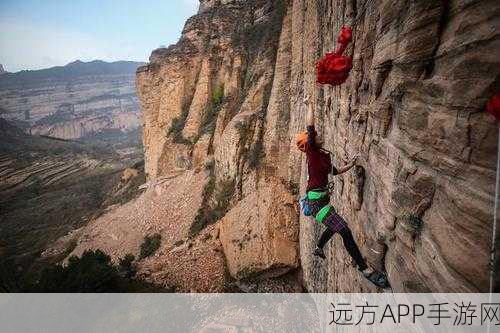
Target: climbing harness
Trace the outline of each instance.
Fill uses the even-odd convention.
[[[314,217],[318,223],[322,223],[332,210],[334,210],[333,206],[329,203],[330,195],[330,188],[326,187],[328,188],[314,189],[309,191],[303,196],[299,200],[300,206],[302,211],[305,216],[312,216],[315,205],[320,205],[321,208],[318,210]]]
[[[308,198],[306,194],[299,199],[299,203],[302,213],[303,211],[304,216],[311,216],[312,214],[312,213]]]
[[[309,191],[304,195],[300,197],[299,202],[300,207],[305,217],[306,216],[313,216],[312,212],[314,203],[313,201],[324,200],[328,200],[329,196],[329,192],[325,189],[314,189],[316,190],[311,190]]]
[[[307,192],[307,199],[312,200],[318,200],[327,198],[329,195],[328,191],[325,189],[314,189],[316,190],[311,190]]]

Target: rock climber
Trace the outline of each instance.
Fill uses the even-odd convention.
[[[330,199],[328,185],[328,178],[329,174],[338,175],[346,172],[352,168],[356,163],[357,156],[352,159],[345,166],[338,168],[332,165],[331,160],[330,153],[322,148],[323,142],[319,137],[315,129],[315,120],[313,106],[308,96],[305,96],[304,103],[307,107],[307,114],[306,118],[307,126],[307,132],[300,133],[297,138],[297,145],[299,149],[306,154],[308,170],[308,181],[305,199],[307,203],[309,212],[317,221],[327,227],[322,234],[313,253],[315,256],[326,259],[323,249],[325,245],[332,237],[335,233],[339,233],[342,238],[344,246],[357,265],[363,276],[376,285],[383,288],[387,287],[388,283],[385,275],[370,268],[366,263],[354,239],[351,231],[345,220],[338,214],[330,203]]]

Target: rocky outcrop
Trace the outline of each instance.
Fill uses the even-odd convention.
[[[228,281],[220,242],[218,238],[218,226],[211,226],[195,237],[189,238],[190,228],[203,199],[203,189],[209,178],[207,172],[187,172],[181,175],[171,174],[146,185],[147,190],[135,200],[120,206],[111,207],[108,212],[85,227],[60,240],[58,244],[44,254],[53,255],[65,249],[69,240],[77,240],[71,255],[80,255],[87,249],[101,249],[110,255],[115,262],[129,253],[139,258],[141,245],[145,237],[156,234],[161,235],[161,245],[153,255],[137,262],[139,276],[143,279],[158,285],[174,287],[176,291],[185,292],[195,291],[202,292],[224,292]]]
[[[306,11],[317,24],[316,30],[305,34],[305,38],[316,40],[331,28],[337,31],[342,19],[347,21],[356,14],[364,12],[355,25],[354,55],[354,68],[348,83],[339,89],[326,88],[309,90],[318,100],[317,104],[328,146],[332,148],[338,158],[357,152],[361,153],[361,165],[365,170],[363,192],[364,199],[361,209],[357,210],[359,191],[356,172],[338,179],[334,199],[343,215],[347,217],[372,264],[385,267],[395,291],[487,291],[488,251],[491,241],[497,127],[489,116],[481,112],[485,101],[494,90],[498,90],[499,62],[493,56],[500,48],[498,31],[500,6],[495,2],[453,1],[445,3],[412,2],[408,8],[401,2],[385,1],[378,5],[344,2],[342,15],[328,19],[317,14],[324,8],[308,6]],[[311,281],[318,281],[329,290],[357,290],[346,286],[349,278],[338,267],[338,260],[324,271],[303,260],[303,266]],[[322,53],[333,46],[333,42],[327,39],[317,45]],[[301,234],[304,253],[310,248],[307,232]],[[335,259],[345,256],[339,246],[331,250]]]
[[[264,278],[280,276],[292,269],[297,268],[299,264],[299,251],[297,242],[298,236],[298,216],[293,196],[288,191],[285,186],[271,179],[266,179],[258,186],[258,190],[248,195],[235,205],[224,217],[220,223],[220,237],[230,275],[237,280],[253,278]]]
[[[472,292],[488,290],[488,256],[491,239],[497,128],[492,118],[481,111],[486,100],[499,87],[500,5],[495,1],[364,1],[342,0],[331,2],[306,0],[280,1],[202,1],[199,14],[188,20],[178,45],[152,52],[149,64],[137,70],[137,87],[144,113],[144,136],[146,171],[150,180],[172,172],[195,169],[213,160],[216,185],[232,182],[235,191],[221,223],[223,248],[232,274],[237,277],[247,267],[257,267],[261,271],[284,253],[293,253],[297,242],[285,235],[298,227],[270,229],[261,214],[262,200],[271,199],[284,216],[271,218],[288,224],[298,219],[297,210],[285,207],[290,195],[304,188],[306,178],[305,159],[293,146],[294,136],[303,129],[305,109],[301,101],[305,93],[312,95],[317,117],[317,125],[337,165],[356,153],[360,154],[359,165],[349,173],[336,177],[332,202],[348,222],[370,264],[387,272],[394,291]],[[356,291],[373,290],[354,269],[340,241],[334,238],[328,249],[328,260],[321,263],[310,255],[322,227],[300,216],[300,255],[305,285],[309,291]],[[352,25],[354,40],[347,52],[353,55],[354,67],[348,80],[343,86],[335,88],[315,85],[314,66],[320,55],[334,48],[336,35],[343,23]],[[288,239],[272,260],[265,256],[257,263],[255,253],[239,248],[237,244],[247,244],[258,253],[272,249],[276,239]],[[266,236],[260,245],[246,238],[251,225],[263,231],[275,229],[275,237]],[[288,185],[289,195],[276,190],[276,198],[258,194],[274,192],[274,182],[261,181],[270,177]],[[287,264],[289,270],[297,264],[294,258]],[[215,196],[206,199],[218,201]]]
[[[32,134],[48,136],[65,139],[74,139],[87,138],[102,134],[118,132],[124,133],[136,130],[141,124],[140,109],[135,91],[134,80],[134,70],[143,63],[125,62],[106,63],[101,61],[86,62],[76,61],[65,66],[35,71],[24,71],[2,75],[0,82],[0,104],[3,118],[20,123]]]
[[[1,63],[0,66],[0,75],[6,73],[7,73],[4,69],[3,65]]]

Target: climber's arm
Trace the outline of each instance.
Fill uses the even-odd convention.
[[[308,149],[314,149],[316,148],[316,144],[315,140],[317,134],[314,125],[315,121],[314,120],[314,110],[308,95],[305,95],[303,101],[307,108],[306,120],[307,130],[308,135],[307,142]]]
[[[304,98],[304,104],[306,104],[307,108],[306,122],[308,127],[310,126],[314,126],[315,124],[314,114],[314,110],[311,102],[308,95],[307,94]]]
[[[357,158],[357,156],[355,156],[349,163],[342,167],[338,168],[335,168],[334,166],[332,173],[334,175],[338,175],[344,173],[348,171],[353,167],[355,166]]]

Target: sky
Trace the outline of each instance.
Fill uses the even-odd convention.
[[[173,44],[178,40],[186,19],[196,13],[199,0],[146,0],[142,1],[132,0],[0,0],[0,62],[6,71],[13,72],[26,69],[38,69],[63,65],[76,60],[88,61],[93,60],[115,61],[122,60],[147,61],[152,50],[162,46]]]

